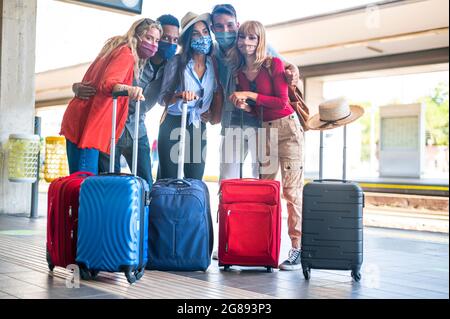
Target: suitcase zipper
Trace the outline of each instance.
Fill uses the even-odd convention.
[[[143,181],[139,178],[139,183],[141,184],[142,192],[142,198],[140,220],[140,248],[139,267],[137,268],[142,268],[143,266],[143,260],[144,232],[144,226],[145,228],[144,221],[145,216],[146,198],[146,192]]]
[[[225,245],[225,250],[226,254],[228,252],[229,242],[229,219],[231,212],[231,210],[228,210],[227,213],[227,241]]]
[[[222,203],[222,193],[221,189],[218,193],[219,197],[219,203]],[[220,206],[217,211],[217,217],[216,222],[219,223],[219,216]]]
[[[273,185],[274,184],[270,184],[265,186],[271,188],[274,192],[272,193],[278,194],[278,188]],[[220,194],[219,193],[220,197],[219,200],[222,204],[223,203],[222,198],[222,194],[223,190],[221,185]],[[247,183],[246,186],[260,186],[260,184],[256,183]],[[229,201],[231,202],[227,202],[227,204],[231,204],[235,202]],[[234,186],[237,183],[233,183]]]

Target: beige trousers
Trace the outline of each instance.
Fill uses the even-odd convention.
[[[259,153],[263,155],[261,161],[262,165],[261,178],[275,180],[281,167],[282,190],[283,198],[287,201],[288,223],[288,231],[293,248],[300,248],[301,244],[302,208],[302,195],[304,180],[303,168],[304,164],[304,132],[302,127],[296,114],[293,114],[280,119],[263,123],[263,134],[259,137],[265,140],[266,149]]]

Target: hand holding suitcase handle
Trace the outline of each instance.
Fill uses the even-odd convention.
[[[128,91],[126,90],[122,90],[120,91],[114,91],[112,94],[113,99],[117,99],[120,96],[128,96]]]
[[[118,97],[119,96],[128,96],[133,100],[140,100],[145,101],[145,97],[143,95],[143,90],[141,87],[137,86],[131,86],[120,84],[116,84],[113,89],[113,99]]]

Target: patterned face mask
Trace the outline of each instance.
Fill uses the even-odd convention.
[[[212,39],[211,36],[204,36],[194,39],[191,40],[191,48],[195,51],[201,54],[205,54],[205,55],[209,53],[211,48],[212,43]]]

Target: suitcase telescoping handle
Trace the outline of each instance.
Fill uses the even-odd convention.
[[[183,100],[182,107],[181,125],[180,138],[179,146],[178,159],[178,164],[177,179],[182,180],[184,176],[184,168],[185,148],[186,126],[187,117],[187,113],[188,107],[187,102]]]
[[[128,96],[128,91],[124,90],[125,91],[121,91],[113,92],[112,96],[113,98],[112,126],[111,142],[110,163],[110,170],[109,168],[110,173],[114,173],[115,160],[116,136],[116,128],[117,98],[120,96]],[[140,109],[140,100],[137,100],[135,106],[135,116],[138,116],[135,120],[134,134],[133,141],[132,167],[132,174],[136,177],[137,169],[138,142],[138,137]]]
[[[243,174],[244,156],[245,158],[244,149],[244,117],[244,110],[240,109],[240,127],[241,131],[240,148],[240,174],[239,178],[243,180]],[[259,167],[259,179],[263,179],[261,177],[261,169],[262,171],[259,155],[260,150],[264,149],[263,147],[258,144],[263,142],[261,138],[257,137],[257,140],[256,161],[258,161]],[[263,117],[264,111],[262,105],[260,108],[260,115],[261,125],[263,122]]]
[[[323,132],[321,129],[320,134],[320,153],[319,172],[319,180],[315,180],[318,181],[338,181],[343,182],[341,181],[347,182],[346,179],[346,162],[347,142],[347,127],[346,124],[343,128],[343,179],[341,180],[329,179],[323,179],[323,147],[324,149],[323,142]]]

